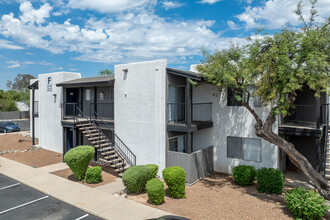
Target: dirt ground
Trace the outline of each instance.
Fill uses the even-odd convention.
[[[76,179],[75,178],[72,172],[69,168],[67,169],[57,171],[52,173],[53,174],[69,180],[83,184],[94,188],[95,187],[103,185],[109,183],[114,182],[116,178],[118,178],[117,176],[112,173],[112,171],[108,171],[110,170],[103,167],[102,168],[102,182],[95,184],[88,184],[83,182]],[[94,166],[94,164],[93,163],[90,167]]]
[[[186,198],[182,199],[170,199],[167,187],[165,187],[166,191],[165,202],[158,206],[150,204],[146,193],[138,194],[129,194],[128,198],[132,200],[188,218],[193,219],[211,219],[209,220],[219,219],[294,219],[290,212],[286,207],[285,201],[282,195],[270,195],[259,193],[256,189],[256,184],[246,187],[237,186],[234,181],[232,176],[219,173],[214,173],[191,186],[186,186]]]
[[[29,166],[35,167],[37,168],[54,164],[58,163],[63,162],[63,158],[62,154],[55,152],[43,149],[38,149],[40,150],[36,150],[25,152],[20,152],[4,154],[2,156],[9,159],[25,164]]]
[[[19,134],[2,134],[4,135],[0,135],[0,151],[17,150],[22,150],[31,149],[32,147],[32,138],[23,136]],[[38,142],[36,139],[36,144],[38,144]]]

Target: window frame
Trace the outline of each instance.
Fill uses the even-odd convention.
[[[227,136],[227,148],[226,152],[227,154],[227,158],[235,159],[239,159],[241,160],[254,162],[261,163],[262,161],[262,143],[261,139],[257,138],[250,138],[234,136]],[[244,144],[244,140],[247,139],[249,139],[258,140],[260,144],[260,154],[259,156],[260,160],[258,161],[245,159],[244,157],[245,153],[244,146],[243,148]],[[228,154],[229,156],[228,152],[229,148],[228,141],[229,138],[239,138],[240,140],[240,144],[242,155],[241,153],[241,158],[235,157],[229,157]]]
[[[185,134],[181,134],[179,135],[173,136],[168,138],[169,143],[168,146],[168,150],[172,152],[183,153],[187,153],[187,135]],[[176,150],[177,151],[170,150],[170,141],[176,139],[177,144],[178,142],[178,137],[180,136],[184,136],[184,149],[183,147],[184,151],[182,152],[180,152]],[[176,148],[177,150],[178,148],[178,143]]]

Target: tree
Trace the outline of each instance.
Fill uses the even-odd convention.
[[[18,110],[15,102],[12,96],[13,95],[7,92],[2,91],[4,90],[0,90],[0,111],[16,111]]]
[[[102,77],[103,76],[113,75],[113,71],[106,69],[104,70],[100,70],[99,73]]]
[[[6,85],[7,87],[7,89],[17,90],[20,91],[27,88],[30,84],[30,79],[35,79],[35,77],[29,74],[19,74],[15,77],[14,82],[8,80]]]
[[[257,136],[277,146],[284,151],[295,165],[310,179],[317,189],[326,199],[330,199],[330,183],[319,173],[315,170],[305,157],[296,150],[293,144],[287,141],[279,135],[273,132],[272,126],[275,122],[278,115],[288,116],[290,108],[294,108],[294,103],[297,93],[305,85],[315,91],[315,96],[320,96],[321,92],[329,91],[330,77],[330,59],[329,55],[330,39],[329,31],[330,21],[329,17],[323,24],[315,24],[314,22],[316,13],[314,7],[316,1],[312,1],[311,15],[308,23],[304,20],[301,12],[302,7],[300,2],[296,12],[300,17],[304,24],[304,26],[297,29],[287,27],[271,36],[266,34],[260,38],[254,39],[249,39],[249,43],[245,46],[233,45],[228,49],[217,51],[212,54],[204,51],[204,62],[196,67],[206,81],[216,86],[220,89],[229,88],[233,90],[236,100],[242,104],[253,116],[256,122],[254,129]],[[263,104],[271,109],[266,119],[262,119],[256,112],[249,102],[252,97],[258,97]],[[254,90],[250,91],[253,84]]]

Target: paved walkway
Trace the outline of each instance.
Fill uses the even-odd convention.
[[[6,158],[0,157],[0,173],[12,178],[53,197],[101,218],[119,220],[133,220],[150,219],[173,214],[154,208],[114,195],[113,194],[117,189],[111,189],[108,184],[96,188],[92,188],[54,175],[49,173],[58,170],[66,168],[66,165],[62,163],[40,168],[33,168],[23,164],[10,160]],[[119,182],[115,181],[113,184],[119,188],[121,187]]]

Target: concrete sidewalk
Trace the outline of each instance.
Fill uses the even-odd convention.
[[[105,190],[100,190],[96,188],[92,188],[54,175],[49,173],[66,165],[61,164],[54,165],[42,168],[33,168],[23,164],[1,157],[0,158],[0,173],[12,178],[53,197],[101,218],[119,220],[136,220],[156,218],[167,215],[173,215],[173,214],[138,203],[109,193]]]

